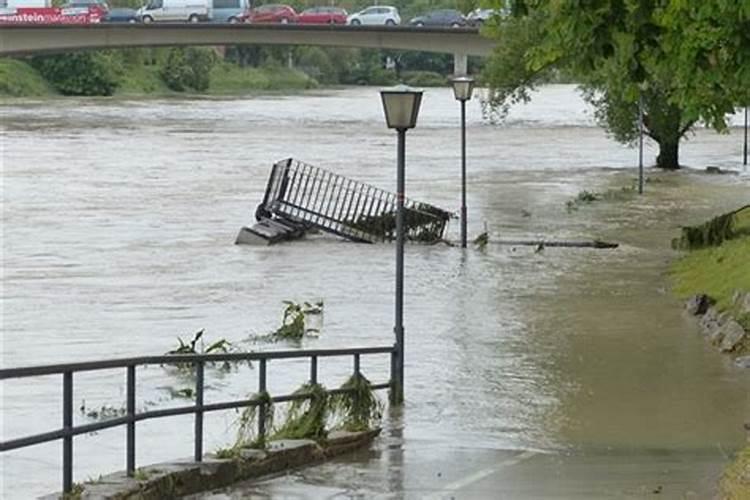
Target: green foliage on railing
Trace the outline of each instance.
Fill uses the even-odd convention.
[[[330,402],[331,410],[342,417],[342,427],[349,431],[361,431],[371,429],[382,417],[382,405],[372,389],[372,385],[369,380],[360,373],[355,373],[340,387],[351,392],[330,395]]]
[[[673,240],[672,245],[673,249],[690,250],[719,246],[725,241],[745,235],[750,235],[750,205],[716,217],[701,225],[683,227],[681,237]]]
[[[302,386],[293,393],[294,395],[307,394],[311,395],[310,399],[293,401],[288,408],[284,422],[273,434],[272,439],[313,439],[317,441],[325,439],[328,435],[327,424],[330,411],[330,405],[329,396],[324,386],[319,384],[307,383]]]

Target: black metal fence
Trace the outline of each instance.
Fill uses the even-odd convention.
[[[266,433],[266,405],[273,403],[280,403],[311,398],[312,394],[290,394],[277,396],[266,399],[250,399],[204,404],[204,370],[207,363],[258,361],[258,394],[265,394],[267,385],[267,363],[271,360],[299,358],[310,358],[310,382],[318,383],[318,358],[351,356],[353,360],[353,373],[360,373],[360,357],[364,355],[390,354],[390,380],[384,383],[372,384],[373,390],[391,389],[395,379],[395,347],[389,346],[341,349],[275,351],[265,352],[194,355],[175,355],[136,357],[64,364],[0,369],[0,380],[56,375],[62,375],[62,427],[51,431],[0,442],[0,453],[47,442],[63,440],[62,468],[63,474],[63,492],[70,492],[73,485],[73,437],[79,435],[114,427],[126,426],[126,472],[131,476],[135,473],[136,421],[194,413],[194,460],[200,463],[203,453],[203,415],[208,412],[247,407],[258,407],[258,436],[262,438]],[[105,370],[122,368],[126,369],[126,412],[124,416],[73,427],[73,403],[74,373]],[[176,365],[193,364],[195,371],[195,405],[140,412],[136,412],[136,367],[148,365]],[[348,389],[332,389],[327,394],[346,393]]]
[[[263,203],[258,207],[257,216],[274,216],[319,229],[356,241],[364,242],[387,241],[395,239],[397,195],[367,184],[353,180],[320,168],[289,158],[275,164],[269,177]],[[405,235],[407,239],[424,242],[433,242],[441,239],[451,214],[441,209],[428,204],[405,199]]]

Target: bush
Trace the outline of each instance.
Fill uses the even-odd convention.
[[[206,91],[210,85],[210,74],[216,60],[215,53],[208,48],[172,48],[169,52],[160,72],[162,78],[170,89],[180,92],[189,90]]]
[[[98,51],[96,52],[80,52],[46,56],[37,56],[32,59],[32,64],[48,82],[60,92],[66,95],[97,96],[111,96],[118,87],[118,77],[123,71],[121,62],[117,54],[107,51]]]
[[[436,87],[447,86],[448,82],[446,77],[437,73],[429,71],[404,71],[401,75],[402,79],[407,85],[419,87]]]

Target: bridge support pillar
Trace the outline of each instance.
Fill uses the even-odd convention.
[[[463,53],[454,53],[454,76],[466,76],[468,73],[468,58],[467,54]]]

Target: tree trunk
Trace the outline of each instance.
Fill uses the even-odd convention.
[[[679,143],[679,139],[672,141],[668,140],[659,142],[659,153],[656,159],[656,166],[660,168],[673,170],[681,168],[678,161]]]

